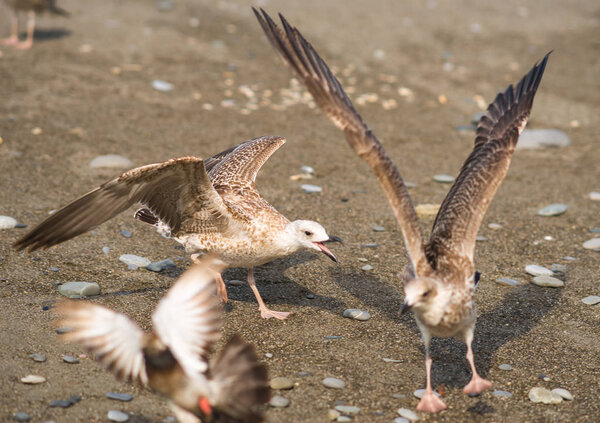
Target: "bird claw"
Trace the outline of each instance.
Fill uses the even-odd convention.
[[[271,310],[265,307],[266,308],[259,308],[259,309],[261,313],[261,317],[265,319],[275,318],[281,320],[283,320],[287,318],[290,314],[293,314],[290,312],[282,312]]]
[[[416,408],[419,411],[434,413],[444,410],[447,408],[446,404],[440,399],[432,392],[428,392],[422,397]]]

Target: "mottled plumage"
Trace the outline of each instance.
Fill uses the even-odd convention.
[[[4,4],[10,9],[11,17],[11,35],[9,38],[0,40],[0,45],[12,45],[19,49],[27,49],[31,47],[33,43],[33,37],[35,26],[35,15],[47,11],[53,14],[64,16],[69,16],[69,13],[56,5],[56,0],[3,0]],[[18,42],[18,22],[17,11],[28,11],[28,32],[26,41],[22,42]]]
[[[283,26],[282,31],[266,12],[253,10],[271,43],[308,89],[320,107],[335,125],[344,132],[351,148],[371,166],[385,193],[400,224],[411,263],[405,271],[405,310],[412,307],[426,347],[427,392],[417,408],[421,410],[435,412],[445,408],[445,404],[434,396],[431,389],[429,345],[431,336],[447,337],[461,336],[468,346],[467,358],[473,372],[473,380],[463,389],[468,393],[475,394],[492,385],[476,374],[471,347],[476,317],[473,295],[478,278],[473,262],[476,235],[484,215],[499,185],[506,173],[519,136],[529,117],[534,97],[545,69],[548,55],[525,76],[516,87],[510,86],[491,103],[478,125],[474,149],[465,162],[456,181],[440,207],[428,243],[424,241],[410,196],[397,168],[388,156],[381,144],[356,111],[341,85],[327,65],[303,36],[280,15]]]

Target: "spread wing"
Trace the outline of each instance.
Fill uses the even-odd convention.
[[[31,251],[56,245],[88,231],[103,223],[137,203],[142,203],[170,228],[171,233],[175,234],[188,231],[203,232],[225,231],[230,223],[230,214],[222,199],[213,187],[204,166],[203,160],[196,157],[184,157],[133,169],[93,190],[54,213],[21,238],[15,242],[14,246],[18,251],[27,248]]]
[[[96,359],[103,364],[121,380],[136,381],[145,386],[148,381],[142,348],[144,334],[140,328],[126,316],[98,305],[87,302],[68,300],[64,300],[57,308],[57,312],[61,314],[62,318],[59,324],[74,329],[60,336],[66,341],[77,343],[90,352],[96,355]]]
[[[206,372],[208,365],[206,359],[212,350],[215,342],[219,339],[222,322],[222,311],[219,301],[216,296],[216,285],[213,278],[224,269],[223,263],[216,259],[209,257],[183,274],[159,303],[152,317],[154,329],[160,339],[170,350],[184,370],[189,376]]]
[[[266,12],[261,9],[262,14],[253,8],[255,14],[269,41],[304,84],[322,110],[335,126],[344,132],[349,143],[356,153],[371,166],[381,185],[400,224],[412,264],[418,274],[428,266],[423,250],[423,238],[415,211],[407,189],[397,168],[385,151],[383,147],[355,109],[340,83],[324,61],[296,28],[290,26],[283,16],[279,15],[283,25],[283,31],[279,28]]]
[[[464,163],[457,179],[442,204],[435,221],[427,251],[429,259],[434,263],[443,255],[448,254],[468,257],[472,262],[474,252],[476,235],[488,206],[507,171],[520,134],[525,127],[529,118],[534,98],[544,72],[548,58],[549,52],[539,64],[535,65],[514,88],[511,84],[504,93],[499,93],[493,103],[489,105],[487,111],[478,124],[474,149]]]

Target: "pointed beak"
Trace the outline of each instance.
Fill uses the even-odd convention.
[[[315,245],[326,255],[332,260],[336,263],[338,261],[334,254],[325,246],[323,242],[318,242],[314,242]],[[333,237],[330,237],[327,241],[323,241],[326,242],[330,242],[331,241]]]
[[[411,306],[408,302],[404,302],[401,309],[400,314],[402,315],[406,313],[406,312],[412,308],[412,304]]]
[[[328,243],[329,242],[338,242],[342,244],[344,244],[343,243],[342,239],[336,236],[330,236],[328,240],[324,241],[324,242]]]

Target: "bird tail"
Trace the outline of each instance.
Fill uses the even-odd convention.
[[[134,213],[134,218],[139,220],[145,223],[149,224],[153,226],[157,226],[159,221],[159,220],[152,212],[152,211],[146,208],[142,208],[138,210]]]
[[[271,395],[269,386],[266,366],[258,362],[258,357],[253,346],[243,341],[238,335],[234,335],[216,358],[210,364],[210,382],[212,390],[215,394],[212,404],[216,420],[222,422],[257,423],[264,421],[264,414],[263,405],[269,400]]]

